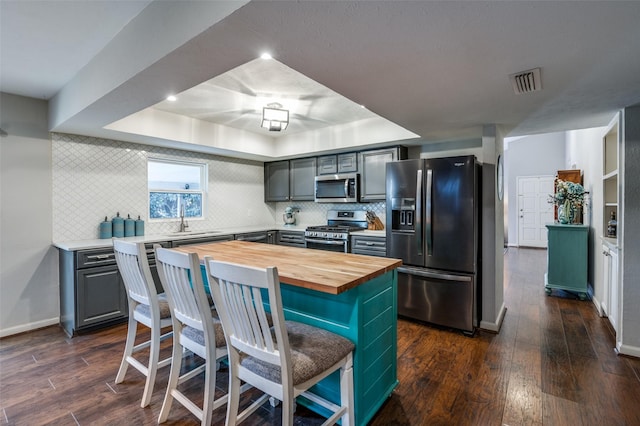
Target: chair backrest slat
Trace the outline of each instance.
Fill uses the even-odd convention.
[[[210,313],[206,296],[204,294],[204,286],[201,273],[190,273],[191,269],[199,272],[199,260],[196,253],[182,253],[158,247],[156,247],[156,261],[159,275],[167,293],[173,315],[184,324],[199,330],[204,330],[203,319],[203,314]],[[205,299],[198,302],[200,298]]]
[[[277,268],[273,267],[264,269],[254,268],[217,261],[205,258],[212,295],[217,306],[227,339],[227,343],[240,351],[259,358],[267,362],[277,365],[287,365],[289,344],[285,328],[281,302]],[[264,290],[267,294],[274,328],[273,333],[268,321],[263,298]]]
[[[152,276],[151,276],[145,247],[143,243],[132,243],[114,239],[113,242],[115,256],[119,271],[121,275],[130,298],[142,304],[151,305],[157,297],[155,286]]]

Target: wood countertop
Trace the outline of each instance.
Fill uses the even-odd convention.
[[[279,277],[281,282],[292,285],[332,294],[339,294],[357,286],[396,268],[402,264],[401,259],[396,259],[326,251],[243,241],[230,241],[186,246],[173,248],[173,250],[197,253],[201,260],[208,255],[217,260],[263,268],[273,266],[278,268]]]

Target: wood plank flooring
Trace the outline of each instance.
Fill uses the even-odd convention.
[[[372,426],[409,425],[640,425],[640,359],[615,355],[613,332],[607,320],[599,317],[591,301],[580,301],[570,293],[560,291],[546,297],[543,287],[546,251],[531,249],[510,249],[505,256],[505,300],[508,310],[500,334],[479,331],[472,339],[457,332],[403,320],[398,323],[398,386],[371,422]],[[58,326],[0,339],[0,425],[156,425],[168,375],[168,367],[159,372],[150,407],[139,408],[144,380],[137,371],[130,368],[123,383],[116,385],[114,381],[123,350],[126,328],[125,324],[69,339]],[[271,425],[280,423],[279,407],[273,408],[266,403],[245,425]],[[175,403],[166,425],[196,425],[196,418]],[[323,419],[298,406],[295,423],[299,425],[318,425]],[[223,367],[218,375],[218,393],[226,389],[226,371]],[[214,413],[214,424],[224,424],[224,407]],[[194,395],[202,395],[201,380],[187,390]],[[242,401],[246,404],[258,395],[254,392]],[[165,344],[164,356],[171,350]],[[195,356],[190,362],[199,362]]]

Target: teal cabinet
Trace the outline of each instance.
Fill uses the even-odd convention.
[[[281,284],[281,293],[284,309],[285,319],[297,321],[325,329],[347,338],[355,344],[353,360],[355,420],[355,426],[365,426],[388,398],[398,383],[397,374],[397,270],[394,269],[345,292],[335,295],[286,284]],[[339,382],[339,372],[335,372],[310,390],[336,404],[340,403]],[[313,401],[300,396],[297,402],[325,416],[329,415],[328,411]]]
[[[584,225],[547,224],[548,234],[548,268],[545,277],[545,292],[550,295],[553,289],[560,289],[578,293],[581,300],[587,299],[588,290],[588,280],[587,276],[588,266],[588,235],[589,227]]]

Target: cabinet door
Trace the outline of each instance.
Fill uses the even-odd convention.
[[[313,201],[315,198],[315,186],[316,164],[316,157],[291,160],[290,163],[290,195],[289,199],[293,201]]]
[[[392,161],[403,159],[406,157],[406,148],[402,147],[395,147],[393,148],[369,151],[361,152],[360,157],[361,189],[360,201],[370,201],[385,200],[386,188],[386,163]]]
[[[610,250],[610,262],[609,299],[609,321],[616,332],[618,332],[619,317],[620,311],[620,296],[618,284],[618,252],[615,250]]]
[[[357,172],[358,168],[357,161],[357,153],[349,153],[347,154],[342,154],[338,155],[338,161],[337,167],[338,173],[353,173]]]
[[[281,162],[264,163],[264,174],[265,202],[289,201],[289,161],[279,161]]]
[[[610,251],[607,245],[602,245],[603,263],[603,299],[601,305],[604,316],[609,316],[610,312],[610,301],[611,271],[611,262]]]
[[[112,266],[105,266],[80,270],[76,272],[77,298],[76,302],[77,312],[77,328],[88,326],[113,320],[126,318],[128,314],[127,298],[123,281],[116,267]]]
[[[318,157],[317,175],[335,174],[338,172],[337,159],[337,155],[330,155],[326,156]]]

